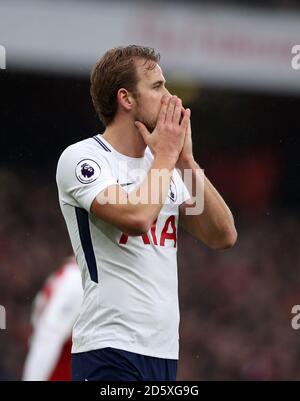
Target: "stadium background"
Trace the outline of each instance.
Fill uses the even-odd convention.
[[[148,1],[136,2],[64,1],[26,2],[26,7],[19,1],[0,1],[0,44],[6,47],[6,69],[0,70],[1,107],[0,112],[0,304],[6,308],[7,328],[0,331],[0,379],[20,380],[30,331],[29,319],[32,300],[46,278],[72,250],[58,205],[55,181],[55,168],[60,153],[69,144],[92,135],[103,129],[94,112],[89,95],[89,68],[96,58],[85,50],[92,47],[97,57],[110,47],[116,9],[125,16],[138,10],[145,16],[147,40],[132,31],[128,37],[134,43],[152,45],[160,51],[169,89],[183,98],[192,111],[193,140],[196,159],[233,210],[239,235],[236,247],[226,251],[211,251],[181,231],[178,254],[181,319],[181,348],[178,379],[187,380],[270,380],[300,379],[300,331],[291,329],[292,306],[300,303],[300,237],[298,173],[299,162],[298,149],[300,94],[300,71],[291,68],[291,47],[300,43],[300,10],[296,1],[252,1],[250,6],[246,1],[218,2],[170,2]],[[211,24],[219,24],[219,34],[222,39],[222,16],[236,18],[253,14],[253,21],[264,30],[264,20],[276,16],[275,32],[279,41],[284,39],[287,47],[281,51],[282,74],[276,69],[279,62],[266,47],[255,55],[253,49],[238,47],[244,57],[257,58],[255,66],[228,64],[224,55],[218,54],[219,65],[197,66],[197,59],[189,59],[188,49],[179,46],[176,55],[168,65],[168,49],[172,44],[172,32],[161,39],[160,31],[153,27],[162,17],[161,10],[167,13],[172,9],[172,18],[164,25],[179,21],[189,7],[193,10],[195,27],[206,12],[221,16]],[[79,29],[80,43],[76,43],[78,32],[73,31],[72,13],[79,5],[85,9]],[[64,12],[70,10],[70,19],[64,19],[65,34],[59,43],[55,42],[62,27],[55,23]],[[101,6],[110,16],[111,31],[101,32]],[[94,6],[99,14],[99,26],[95,27],[84,19],[84,15],[93,14]],[[251,22],[237,25],[239,30],[249,33]],[[284,27],[293,26],[289,38]],[[126,37],[114,45],[127,44]],[[179,36],[193,34],[189,32],[177,32]],[[99,35],[92,35],[93,29],[99,30]],[[78,53],[69,49],[70,42]]]

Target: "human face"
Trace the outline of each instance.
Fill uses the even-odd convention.
[[[160,110],[162,97],[167,94],[171,96],[165,85],[166,82],[161,69],[159,65],[152,61],[139,60],[136,62],[139,81],[138,79],[137,89],[136,106],[134,112],[134,119],[143,123],[147,128],[150,133],[155,129],[159,111]]]

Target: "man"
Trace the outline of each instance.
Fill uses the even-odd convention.
[[[178,330],[179,320],[176,253],[178,215],[184,228],[213,248],[224,248],[232,246],[237,238],[232,216],[224,201],[205,177],[204,212],[197,215],[186,214],[186,209],[194,205],[190,200],[195,184],[201,185],[199,175],[200,170],[193,157],[190,123],[190,110],[182,107],[181,100],[167,91],[158,56],[153,49],[139,46],[129,46],[111,49],[95,64],[91,76],[91,95],[96,111],[106,127],[104,133],[69,146],[62,154],[58,163],[57,176],[60,203],[77,261],[80,266],[84,285],[84,298],[80,315],[73,329],[72,367],[74,380],[140,380],[175,380],[176,376],[178,353]],[[193,188],[189,192],[183,183],[179,173],[188,168],[192,173]]]
[[[37,295],[33,303],[32,324],[33,332],[30,341],[29,351],[25,361],[23,376],[23,381],[66,381],[71,379],[71,334],[74,323],[79,313],[82,300],[82,288],[80,271],[75,261],[74,257],[69,257],[64,263],[59,270],[50,275],[41,291]]]

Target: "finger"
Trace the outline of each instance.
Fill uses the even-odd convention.
[[[176,105],[175,103],[175,108],[173,117],[173,121],[178,124],[179,124],[181,115],[182,106],[182,102],[180,98],[177,98]]]
[[[172,96],[172,97],[169,103],[166,114],[166,122],[172,122],[173,117],[176,103],[177,97],[178,96]]]
[[[186,109],[180,126],[184,129],[184,133],[188,127],[190,121],[190,117],[191,113],[190,109]]]
[[[189,121],[188,126],[190,126],[191,122],[191,113],[192,113],[191,109],[188,109],[190,114],[189,115]],[[182,108],[182,113],[181,122],[184,116],[185,112],[187,109]]]
[[[180,125],[184,116],[185,111],[184,107],[181,107],[181,113],[179,123]]]
[[[144,141],[147,145],[148,141],[148,136],[150,136],[150,134],[145,125],[142,123],[138,121],[137,122],[136,120],[135,125],[137,128],[139,132],[142,136],[144,140]]]
[[[166,118],[166,114],[168,106],[170,99],[170,97],[166,95],[165,94],[162,98],[162,102],[160,110],[158,116],[157,123],[164,123]]]
[[[181,111],[181,115],[183,119],[186,110],[182,105]],[[189,109],[190,111],[191,114],[191,109]]]

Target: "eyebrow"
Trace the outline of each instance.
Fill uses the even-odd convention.
[[[152,85],[153,86],[155,86],[159,84],[162,85],[160,84],[164,84],[167,82],[164,80],[157,80],[159,81],[155,81]]]

